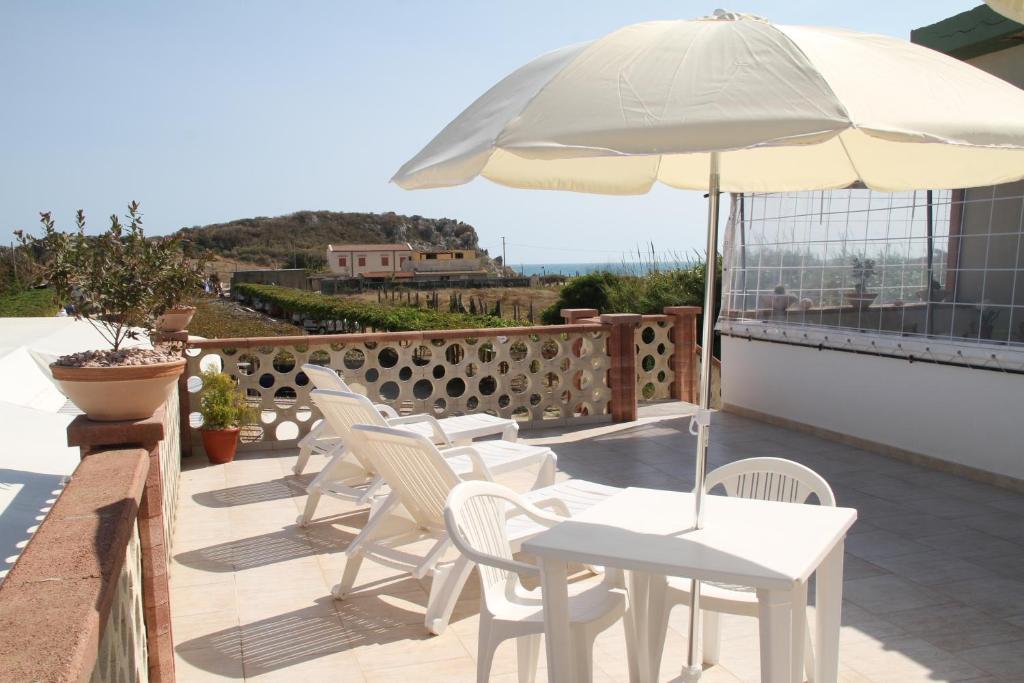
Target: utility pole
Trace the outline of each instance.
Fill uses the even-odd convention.
[[[501,236],[502,244],[502,277],[504,277],[506,272],[505,269],[507,267],[506,246],[506,236]]]

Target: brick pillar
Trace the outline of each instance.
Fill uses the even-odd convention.
[[[692,403],[697,401],[698,378],[696,373],[697,325],[697,317],[703,310],[698,306],[670,306],[663,309],[663,313],[673,318],[671,333],[674,349],[669,362],[674,374],[674,380],[671,386],[671,398]]]
[[[608,372],[608,384],[612,393],[611,408],[612,419],[615,423],[637,420],[637,380],[635,332],[642,319],[640,314],[602,314],[599,321],[610,328],[608,351],[611,366]]]
[[[583,319],[592,318],[597,317],[599,313],[597,309],[589,308],[567,308],[560,310],[560,314],[564,320],[564,324],[573,324]]]
[[[93,452],[113,447],[124,448],[135,447],[144,449],[148,453],[149,467],[139,506],[137,523],[140,540],[142,579],[142,591],[148,655],[149,680],[154,683],[173,683],[175,679],[173,641],[171,622],[168,569],[163,504],[164,499],[162,466],[160,460],[160,443],[164,437],[164,408],[160,408],[153,416],[145,420],[109,422],[92,421],[83,416],[77,416],[67,428],[69,446],[79,447],[82,457],[86,458]]]

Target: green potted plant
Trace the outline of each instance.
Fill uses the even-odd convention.
[[[247,402],[245,395],[230,376],[221,372],[210,370],[201,373],[202,387],[199,395],[200,401],[199,411],[203,421],[200,431],[205,451],[210,462],[214,464],[222,464],[233,461],[237,449],[238,437],[242,426],[254,422],[258,416],[258,410]]]
[[[53,287],[58,298],[79,319],[88,320],[111,348],[73,353],[58,358],[50,367],[52,375],[63,391],[90,419],[105,421],[147,419],[164,403],[187,361],[178,354],[158,349],[131,348],[128,342],[139,338],[159,309],[167,293],[158,291],[181,254],[177,239],[146,239],[138,202],[132,202],[128,208],[126,229],[114,214],[109,229],[100,235],[85,235],[85,215],[80,209],[76,215],[77,230],[72,233],[58,231],[49,212],[40,213],[44,236],[36,238],[17,232],[19,241],[33,253],[47,282]]]
[[[854,288],[843,293],[847,303],[858,308],[867,308],[879,294],[866,291],[868,284],[875,272],[875,260],[864,257],[854,256],[851,262],[852,275],[854,282]]]
[[[202,288],[205,280],[204,275],[205,264],[199,259],[191,258],[182,251],[169,260],[164,269],[162,278],[155,288],[158,298],[158,305],[154,312],[157,316],[154,325],[156,331],[163,333],[172,333],[186,330],[196,310],[194,306],[188,304],[189,297]]]

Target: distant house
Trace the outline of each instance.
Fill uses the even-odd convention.
[[[327,248],[327,263],[332,274],[347,277],[384,277],[400,273],[412,258],[414,251],[408,243],[398,244],[330,244]]]
[[[469,276],[482,276],[487,272],[483,267],[482,260],[475,250],[448,250],[420,251],[413,251],[412,259],[406,264],[404,270],[419,274],[435,273],[454,274]]]

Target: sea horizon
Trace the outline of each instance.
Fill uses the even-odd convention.
[[[511,267],[524,276],[561,274],[567,276],[576,276],[601,271],[605,271],[620,274],[644,274],[656,270],[671,270],[692,267],[693,261],[684,261],[671,260],[654,262],[562,262],[523,264],[513,264]]]

